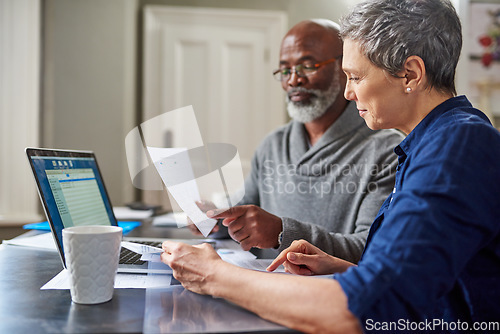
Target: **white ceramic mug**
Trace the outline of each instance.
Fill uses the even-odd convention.
[[[70,278],[70,289],[72,301],[81,304],[95,304],[107,302],[112,299],[114,289],[114,285],[118,264],[121,245],[122,233],[122,228],[114,226],[76,226],[63,229],[63,243],[66,265]]]

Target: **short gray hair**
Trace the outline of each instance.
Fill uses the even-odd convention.
[[[340,23],[341,27],[340,32],[342,39],[350,39],[360,44],[362,51],[373,64],[388,71],[391,75],[396,76],[402,69],[407,58],[413,55],[419,56],[424,61],[428,80],[428,87],[437,89],[442,92],[456,94],[455,83],[455,72],[462,46],[462,36],[460,20],[450,0],[369,0],[355,6],[350,13],[343,17]]]

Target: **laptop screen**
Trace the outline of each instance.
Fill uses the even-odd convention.
[[[66,227],[86,225],[117,225],[112,209],[95,157],[92,152],[64,151],[33,149],[26,149],[36,179],[39,191],[47,217],[58,240],[58,245],[62,253],[62,229]]]

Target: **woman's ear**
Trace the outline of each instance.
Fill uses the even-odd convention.
[[[406,81],[404,86],[407,93],[414,91],[419,88],[425,88],[425,75],[426,73],[424,61],[418,56],[409,56],[405,62],[404,67],[404,76]]]

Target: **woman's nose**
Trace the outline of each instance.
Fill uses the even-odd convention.
[[[349,80],[348,79],[345,88],[344,95],[345,99],[350,100],[355,100],[355,96],[354,91],[353,91]]]

